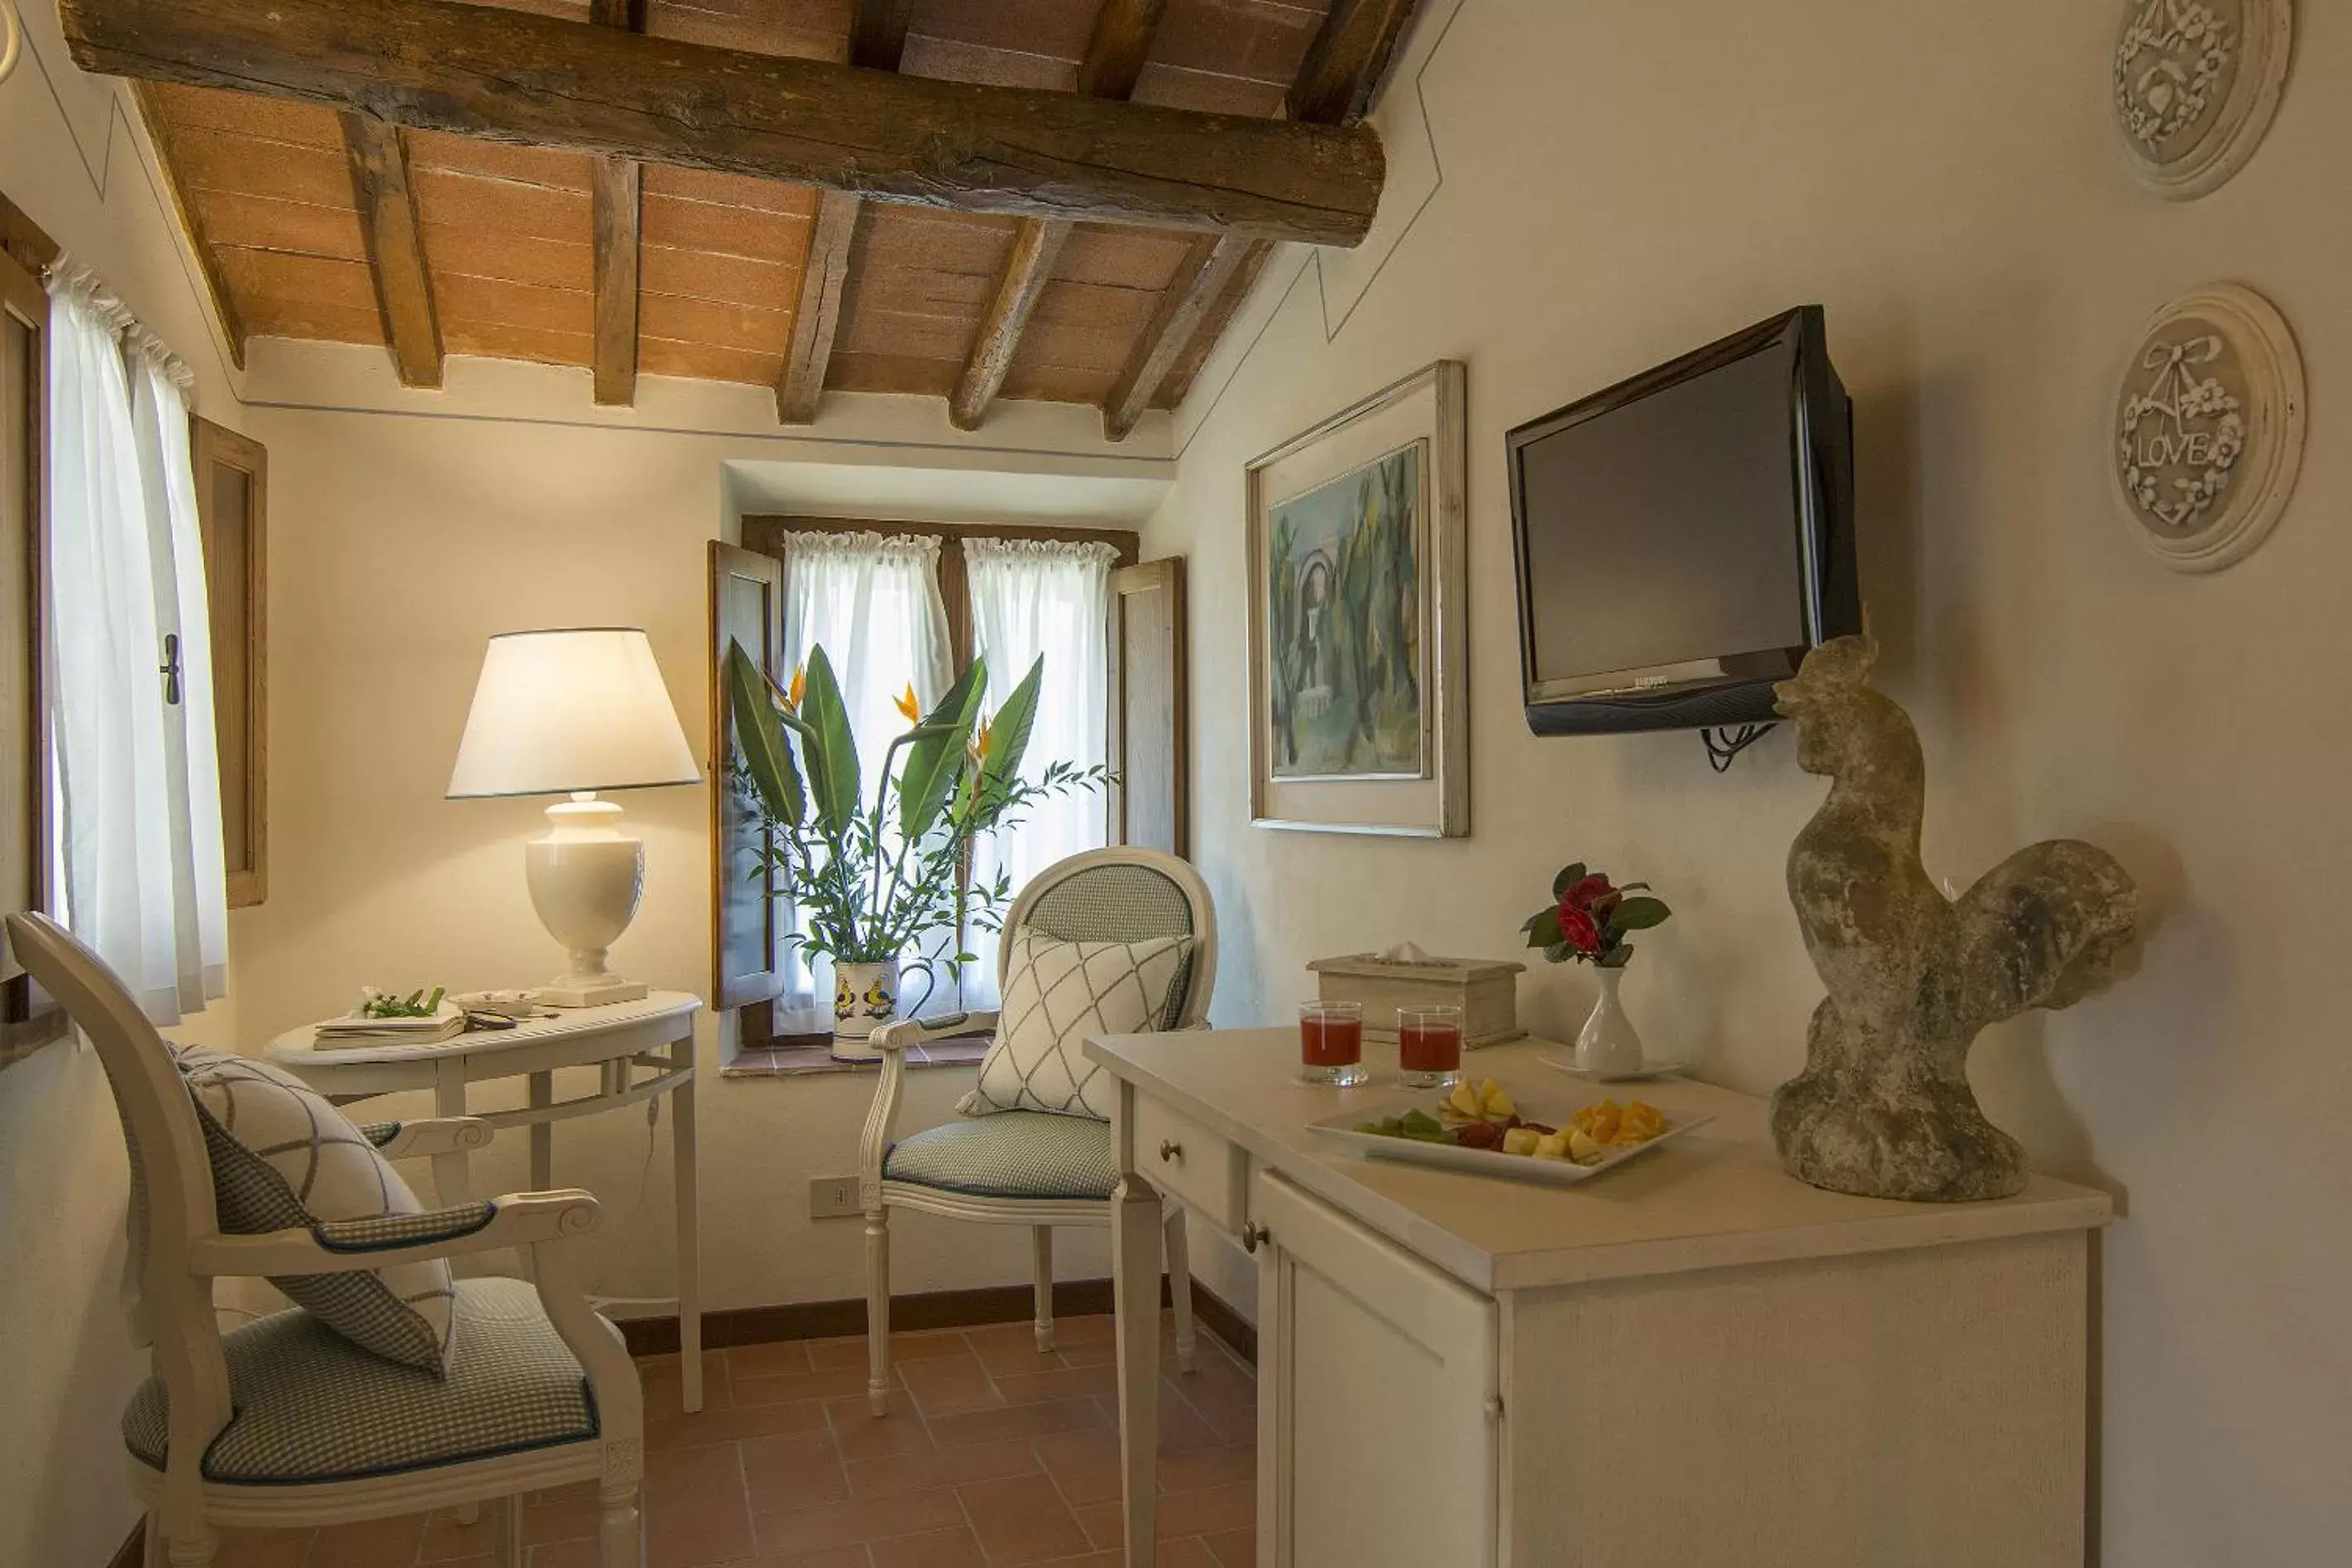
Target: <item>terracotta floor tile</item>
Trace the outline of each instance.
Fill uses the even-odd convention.
[[[740,1447],[750,1503],[754,1514],[786,1511],[848,1500],[851,1494],[835,1441],[829,1432],[747,1439]]]
[[[1257,1453],[1255,1445],[1239,1445],[1194,1450],[1160,1457],[1157,1467],[1160,1488],[1164,1492],[1190,1491],[1210,1487],[1255,1483]]]
[[[418,1563],[436,1565],[496,1552],[499,1524],[504,1504],[484,1503],[478,1509],[473,1524],[459,1524],[454,1510],[437,1510],[428,1517]]]
[[[994,1324],[965,1331],[965,1337],[974,1352],[992,1374],[1015,1374],[1048,1370],[1066,1364],[1058,1352],[1039,1352],[1035,1347],[1034,1325],[1024,1322],[1010,1324]],[[1057,1346],[1060,1342],[1057,1324]]]
[[[756,1568],[871,1568],[871,1561],[864,1545],[849,1545],[806,1552],[793,1552],[779,1556],[761,1557],[756,1560]]]
[[[1039,1564],[1036,1568],[1125,1568],[1125,1557],[1122,1551],[1090,1552],[1082,1555],[1052,1560],[1046,1563]]]
[[[935,1330],[892,1333],[890,1357],[893,1363],[969,1354],[965,1331]],[[818,1370],[845,1367],[863,1369],[867,1365],[868,1345],[863,1335],[804,1342],[811,1366]]]
[[[870,1543],[866,1549],[875,1568],[989,1568],[989,1561],[970,1528],[960,1528]]]
[[[1123,1518],[1123,1505],[1115,1494],[1111,1500],[1076,1507],[1073,1511],[1092,1547],[1099,1549],[1117,1548],[1122,1544],[1121,1525]]]
[[[872,1415],[864,1395],[824,1401],[824,1411],[842,1458],[847,1461],[929,1451],[934,1446],[924,1422],[911,1407],[911,1402],[902,1392],[890,1413],[879,1418]]]
[[[1002,1407],[1007,1400],[977,1357],[970,1354],[907,1363],[894,1368],[898,1378],[913,1396],[918,1409],[927,1420],[972,1410]]]
[[[763,1513],[755,1520],[760,1552],[777,1554],[867,1542],[957,1527],[966,1522],[954,1491],[942,1489],[882,1499],[862,1500],[781,1513]]]
[[[1071,1366],[1113,1365],[1116,1360],[1116,1344],[1106,1342],[1076,1345],[1062,1345],[1057,1353],[1061,1361]]]
[[[834,1367],[803,1373],[744,1376],[733,1385],[734,1402],[739,1409],[782,1403],[818,1400],[862,1393],[866,1385],[866,1372],[862,1364],[855,1367]]]
[[[1221,1532],[1205,1537],[1206,1542],[1221,1568],[1255,1568],[1255,1531],[1254,1528]]]
[[[824,1430],[826,1422],[823,1404],[814,1399],[736,1409],[708,1410],[699,1414],[647,1423],[646,1442],[649,1449],[685,1447],[789,1432]]]
[[[1041,1436],[1057,1432],[1116,1426],[1097,1401],[1080,1399],[1035,1404],[943,1416],[927,1423],[933,1441],[941,1447]]]
[[[1050,1436],[1035,1439],[1032,1447],[1067,1502],[1074,1506],[1118,1500],[1122,1482],[1119,1442],[1117,1431],[1087,1430]]]
[[[1056,1320],[1056,1347],[1064,1349],[1081,1343],[1108,1342],[1114,1338],[1115,1318],[1108,1313],[1061,1318]]]
[[[1015,1405],[1118,1393],[1118,1383],[1115,1366],[1106,1364],[1094,1366],[1065,1367],[1016,1375],[999,1375],[994,1382],[1005,1403]]]
[[[649,1451],[646,1458],[644,1479],[644,1495],[699,1496],[715,1489],[741,1489],[741,1474],[737,1445],[731,1441]]]
[[[1157,1502],[1154,1533],[1156,1540],[1252,1528],[1255,1515],[1255,1490],[1254,1481],[1161,1494]]]
[[[742,1468],[737,1446],[732,1443],[649,1453],[643,1500],[648,1568],[703,1568],[707,1565],[740,1561],[752,1554],[753,1539]]]
[[[309,1561],[324,1568],[408,1568],[415,1563],[425,1531],[425,1519],[421,1513],[391,1518],[320,1527],[312,1542]]]
[[[528,1568],[602,1568],[597,1543],[593,1540],[575,1540],[532,1547],[527,1552]]]
[[[880,1497],[1042,1472],[1038,1460],[1029,1443],[1019,1440],[949,1448],[926,1453],[859,1461],[846,1467],[850,1493],[859,1498]]]
[[[643,1391],[647,1422],[683,1415],[681,1368],[678,1356],[669,1355],[638,1363]],[[711,1351],[704,1352],[704,1411],[721,1410],[730,1405],[730,1383],[724,1352]]]
[[[1200,1409],[1255,1408],[1256,1382],[1222,1351],[1203,1345],[1196,1356],[1195,1372],[1178,1379],[1188,1400]]]
[[[585,1497],[566,1496],[555,1502],[530,1505],[524,1510],[521,1532],[526,1545],[593,1538],[596,1533],[600,1510],[593,1491]]]
[[[1255,1406],[1213,1409],[1202,1413],[1202,1417],[1222,1443],[1235,1446],[1255,1444],[1258,1430],[1257,1413]]]
[[[1195,1536],[1179,1538],[1158,1543],[1155,1553],[1156,1568],[1221,1568],[1204,1538]]]
[[[782,1342],[735,1347],[724,1352],[731,1378],[806,1373],[813,1369],[805,1342]]]
[[[1224,1434],[1207,1421],[1171,1384],[1162,1382],[1159,1401],[1159,1453],[1166,1454],[1222,1446],[1230,1441]],[[1098,1396],[1096,1402],[1104,1413],[1106,1425],[1117,1427],[1118,1403],[1116,1394]],[[1254,1421],[1245,1425],[1254,1432]]]
[[[224,1528],[218,1531],[219,1545],[214,1568],[303,1568],[314,1532],[311,1529],[265,1530]]]
[[[1084,1552],[1091,1543],[1048,1477],[1042,1474],[963,1485],[955,1490],[973,1531],[986,1552],[988,1563],[997,1566],[1034,1563]]]

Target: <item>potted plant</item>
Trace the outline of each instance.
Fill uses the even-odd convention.
[[[1044,797],[1097,786],[1109,778],[1105,767],[1051,763],[1033,783],[1020,777],[1021,763],[1034,726],[1044,663],[1042,656],[993,715],[983,714],[986,662],[977,658],[928,715],[920,712],[910,684],[899,705],[911,728],[889,742],[869,805],[863,799],[861,762],[838,681],[821,646],[783,689],[770,680],[738,643],[730,648],[728,681],[738,743],[729,764],[749,777],[765,827],[765,868],[797,910],[802,930],[787,940],[835,962],[835,1056],[851,1061],[877,1059],[867,1037],[897,1015],[900,979],[917,970],[933,985],[975,960],[959,940],[964,929],[998,930],[1013,891],[1003,872],[991,884],[967,881],[970,847]],[[960,933],[944,958],[924,949],[941,931]]]
[[[1528,947],[1541,949],[1551,963],[1580,962],[1594,965],[1601,992],[1576,1042],[1575,1061],[1578,1068],[1598,1078],[1632,1077],[1644,1070],[1643,1040],[1622,1005],[1618,988],[1633,952],[1628,934],[1661,925],[1672,913],[1665,902],[1653,896],[1631,896],[1649,889],[1643,881],[1614,886],[1607,876],[1578,862],[1563,868],[1553,881],[1553,902],[1522,923]]]

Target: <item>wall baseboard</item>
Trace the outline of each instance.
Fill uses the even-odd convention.
[[[808,1339],[850,1337],[866,1333],[866,1302],[862,1298],[712,1311],[702,1315],[702,1339],[706,1350]],[[903,1332],[1031,1321],[1032,1288],[1017,1285],[894,1296],[891,1306],[892,1329]],[[1247,1319],[1196,1280],[1192,1291],[1197,1322],[1254,1367],[1256,1361],[1256,1332]],[[674,1315],[616,1321],[632,1355],[676,1354],[679,1348],[678,1321]],[[1053,1307],[1057,1317],[1109,1314],[1114,1296],[1109,1279],[1055,1282]],[[1169,1303],[1167,1281],[1162,1280],[1161,1305]]]

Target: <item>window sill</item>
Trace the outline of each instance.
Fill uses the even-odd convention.
[[[720,1069],[723,1079],[793,1078],[879,1071],[879,1062],[847,1062],[835,1059],[825,1044],[754,1047],[744,1050]],[[907,1066],[914,1069],[976,1066],[982,1058],[993,1037],[986,1033],[947,1037],[908,1048],[904,1054]]]

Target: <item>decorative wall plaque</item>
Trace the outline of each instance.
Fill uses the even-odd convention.
[[[2113,417],[2112,470],[2117,498],[2137,537],[2168,564],[2183,571],[2213,571],[2232,563],[2257,546],[2282,515],[2296,482],[2305,438],[2305,380],[2299,352],[2286,321],[2265,298],[2242,286],[2217,283],[2186,296],[2161,310],[2139,340],[2124,371]]]
[[[2114,57],[2112,89],[2117,114],[2136,172],[2146,187],[2171,199],[2195,199],[2221,187],[2238,173],[2255,153],[2279,105],[2293,48],[2293,0],[2126,0],[2122,27]]]

